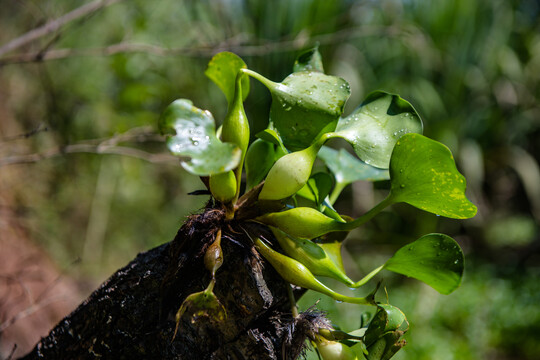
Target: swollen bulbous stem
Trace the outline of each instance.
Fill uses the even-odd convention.
[[[374,293],[364,298],[346,296],[338,293],[329,288],[318,280],[315,277],[303,264],[289,257],[279,253],[272,249],[261,240],[255,237],[254,242],[255,246],[262,255],[274,268],[284,280],[292,284],[308,289],[316,291],[329,296],[336,300],[351,303],[366,305],[375,305],[374,300]]]
[[[223,262],[223,252],[221,246],[221,238],[222,232],[220,228],[216,234],[214,242],[209,246],[205,253],[204,258],[204,263],[207,270],[211,272],[212,278],[215,279],[215,274],[218,269],[222,266]]]
[[[305,186],[310,176],[318,152],[322,146],[322,142],[316,142],[305,149],[287,154],[277,160],[270,170],[266,178],[265,183],[258,198],[261,200],[278,200],[286,198],[293,195]]]
[[[238,167],[234,170],[236,177],[236,193],[232,202],[235,203],[238,198],[240,190],[242,169],[249,142],[250,135],[249,122],[243,106],[242,83],[242,77],[245,76],[242,70],[237,73],[234,98],[229,106],[228,112],[225,118],[222,126],[221,139],[225,142],[233,143],[241,149],[242,153]]]
[[[232,202],[236,195],[237,187],[237,181],[235,173],[232,171],[228,171],[228,172],[212,175],[209,178],[209,186],[213,197],[217,200],[225,204]]]

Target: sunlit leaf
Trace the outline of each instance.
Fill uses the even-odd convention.
[[[350,89],[348,84],[344,79],[315,72],[302,71],[290,74],[282,83],[275,83],[252,71],[247,70],[246,72],[260,81],[270,90],[273,99],[270,113],[271,127],[277,131],[287,149],[294,151],[300,150],[309,146],[324,133],[334,131],[338,120],[342,113],[346,101],[350,95]]]
[[[249,147],[247,153],[245,162],[246,168],[246,190],[249,190],[258,184],[263,180],[274,163],[275,155],[274,145],[261,139],[256,139]]]
[[[318,50],[318,46],[308,50],[299,55],[295,61],[293,70],[294,72],[307,71],[314,71],[324,73],[323,65],[321,56]]]
[[[211,59],[205,72],[205,75],[213,81],[222,91],[226,97],[229,105],[230,105],[234,97],[236,77],[240,69],[245,69],[247,67],[244,61],[239,57],[237,55],[230,52],[220,52]],[[242,79],[242,98],[244,101],[249,93],[250,87],[249,78],[245,75]]]
[[[343,184],[349,184],[361,180],[374,181],[387,180],[390,178],[388,170],[376,168],[361,161],[352,155],[344,149],[337,150],[324,146],[323,146],[317,155],[324,161],[326,165],[334,175],[336,182]]]
[[[465,197],[466,180],[458,171],[449,148],[440,143],[418,134],[406,134],[396,144],[390,165],[391,187],[391,198],[393,202],[405,202],[423,210],[447,217],[460,219],[471,218],[476,214],[477,208]]]
[[[396,141],[403,135],[407,133],[421,133],[423,126],[420,118],[412,105],[397,95],[377,91],[370,94],[360,106],[349,116],[339,120],[334,136],[343,138],[349,142],[360,159],[370,165],[380,168],[388,168],[391,154]]]
[[[211,113],[200,109],[194,106],[190,100],[180,99],[175,101],[166,108],[159,121],[159,126],[162,133],[169,135],[167,139],[167,146],[174,155],[190,157],[191,160],[182,162],[182,166],[190,173],[201,176],[205,176],[222,173],[233,169],[238,165],[241,155],[241,150],[233,144],[221,142],[215,135],[215,124]]]
[[[455,290],[460,284],[464,267],[464,257],[461,249],[457,243],[449,236],[442,234],[428,234],[413,242],[401,248],[385,263],[384,268],[391,271],[415,278],[424,282],[443,294],[448,294]]]

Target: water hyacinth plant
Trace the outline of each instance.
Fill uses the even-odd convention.
[[[457,170],[452,154],[446,146],[422,135],[423,124],[414,107],[400,96],[380,91],[373,92],[348,116],[342,117],[345,104],[350,95],[349,85],[344,79],[324,73],[320,55],[316,48],[300,55],[294,65],[294,72],[280,82],[275,82],[248,68],[242,59],[232,53],[224,52],[214,55],[205,73],[224,93],[228,103],[228,111],[218,132],[211,112],[198,108],[186,99],[175,100],[164,112],[159,122],[161,131],[168,135],[167,144],[172,153],[181,157],[182,165],[189,173],[200,176],[225,218],[220,226],[229,226],[246,233],[252,247],[290,284],[319,292],[336,300],[375,307],[376,312],[369,324],[351,333],[345,333],[333,328],[322,327],[311,332],[308,337],[324,359],[389,359],[405,344],[401,337],[409,327],[404,312],[389,304],[375,302],[378,285],[373,283],[365,297],[352,297],[339,293],[320,282],[317,277],[331,277],[353,288],[365,287],[382,269],[412,277],[424,282],[443,294],[449,294],[460,285],[464,264],[462,250],[451,237],[441,234],[427,234],[398,250],[392,257],[361,279],[353,280],[345,273],[341,256],[341,247],[348,232],[362,225],[393,203],[406,203],[425,211],[455,219],[472,218],[477,209],[465,196],[466,180]],[[390,180],[390,191],[385,199],[360,217],[354,219],[337,211],[334,204],[345,187],[354,181]],[[226,310],[212,292],[216,272],[224,259],[220,250],[221,229],[217,229],[215,243],[207,249],[220,261],[209,261],[207,267],[212,273],[212,282],[204,292],[194,294],[178,307],[177,326],[182,316],[212,316],[218,320],[226,317]],[[262,83],[272,96],[268,128],[252,137],[243,104],[250,92],[250,77]],[[340,138],[349,143],[353,154],[343,149],[335,150],[325,145],[329,139]],[[328,173],[313,173],[314,162],[319,158],[327,165]],[[292,299],[292,316],[299,316]],[[299,197],[305,199],[302,206],[297,206]],[[363,351],[352,351],[355,346]]]

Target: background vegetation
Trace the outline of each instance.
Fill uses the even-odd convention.
[[[480,208],[476,218],[464,221],[442,219],[407,206],[395,206],[352,235],[346,244],[346,266],[354,279],[385,261],[398,247],[428,232],[439,231],[453,236],[466,251],[466,273],[461,289],[445,297],[415,281],[385,273],[385,284],[393,304],[403,309],[411,322],[407,346],[395,359],[536,359],[540,350],[537,334],[540,330],[540,169],[540,5],[534,0],[365,1],[283,0],[157,1],[125,0],[74,21],[28,45],[0,56],[0,214],[12,211],[27,232],[87,293],[139,252],[171,240],[186,215],[202,207],[207,198],[186,193],[203,188],[198,179],[185,173],[168,155],[156,131],[157,118],[168,103],[183,96],[222,120],[226,110],[225,97],[203,74],[209,58],[218,51],[229,50],[243,57],[249,67],[278,82],[291,72],[292,62],[300,50],[319,43],[326,71],[344,78],[352,85],[347,114],[372,90],[381,89],[397,93],[412,102],[424,120],[426,135],[449,145],[468,182],[468,195]],[[33,28],[83,5],[84,1],[29,1],[2,0],[0,15],[0,46]],[[341,212],[358,216],[384,195],[386,184],[358,184],[348,188],[336,206]],[[359,327],[362,309],[310,293],[301,302],[305,309],[321,298],[319,305],[347,331]],[[270,100],[265,88],[254,83],[246,108],[253,128],[264,129]],[[16,136],[34,131],[32,137]]]

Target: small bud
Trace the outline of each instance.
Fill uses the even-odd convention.
[[[335,341],[330,341],[320,337],[317,337],[316,341],[316,345],[319,352],[323,360],[358,360],[358,358],[354,351],[349,347],[339,342]]]

